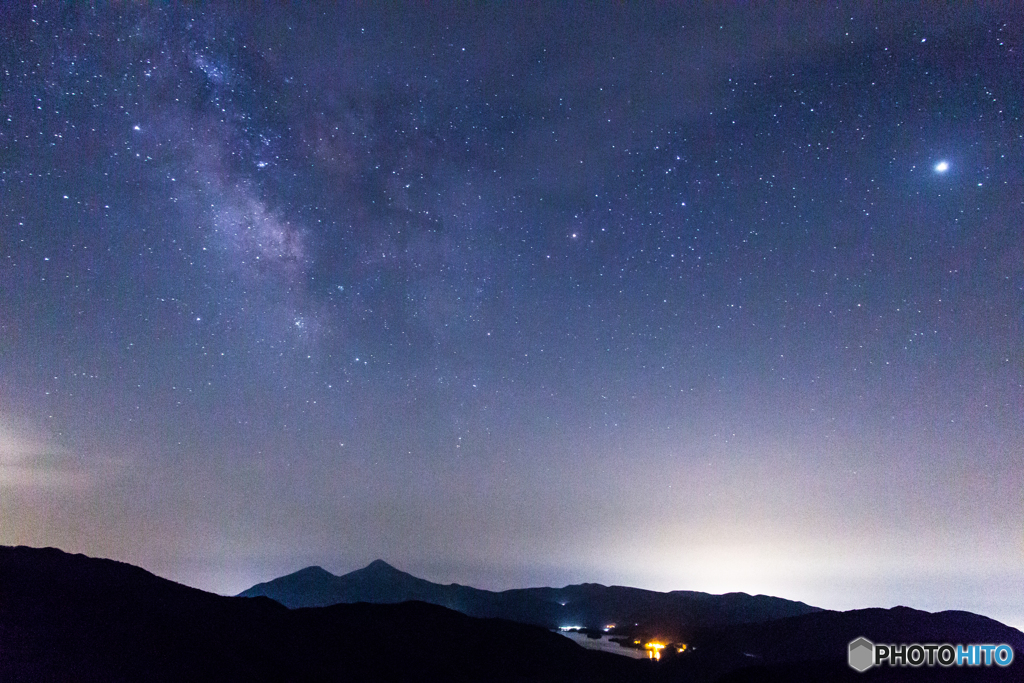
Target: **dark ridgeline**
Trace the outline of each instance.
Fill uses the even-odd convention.
[[[966,612],[929,613],[904,607],[836,612],[769,596],[735,593],[716,595],[690,591],[657,592],[633,588],[588,583],[560,588],[534,588],[492,592],[455,584],[443,585],[420,579],[377,560],[366,567],[339,577],[315,566],[254,586],[239,595],[269,597],[290,608],[353,602],[392,603],[415,600],[437,604],[477,617],[497,617],[548,627],[571,624],[596,629],[611,623],[651,636],[688,643],[691,649],[684,655],[664,658],[655,672],[669,680],[833,681],[966,680],[1024,680],[1024,634],[993,620]],[[846,666],[847,643],[861,636],[878,643],[1009,643],[1023,660],[1007,669],[876,668],[861,674]]]
[[[265,596],[291,608],[362,602],[386,604],[417,600],[443,606],[475,617],[496,617],[552,628],[565,625],[576,625],[597,629],[611,623],[630,626],[637,623],[648,632],[680,641],[689,639],[696,628],[755,622],[813,613],[821,610],[803,603],[768,596],[737,593],[718,595],[689,591],[658,592],[633,588],[589,583],[558,588],[530,588],[493,592],[456,584],[442,585],[421,579],[396,569],[380,559],[363,568],[339,577],[319,567],[310,567],[253,587],[241,593],[242,597]]]
[[[1008,643],[1024,658],[1024,634],[993,620],[965,612],[928,613],[901,607],[834,612],[807,608],[804,614],[765,621],[693,627],[687,652],[656,663],[587,650],[543,628],[504,620],[475,618],[423,601],[397,604],[342,604],[326,607],[289,609],[269,599],[218,596],[162,579],[131,565],[46,549],[0,547],[0,681],[426,681],[752,681],[1022,681],[1020,660],[1007,668],[881,668],[858,674],[846,666],[846,644],[862,635],[876,642]],[[335,594],[372,596],[381,601],[396,599],[406,590],[428,597],[435,586],[378,562],[340,579],[354,577]],[[695,594],[611,589],[590,584],[569,589],[530,589],[489,595],[506,599],[552,595],[583,603],[592,596],[611,604],[608,594],[636,609],[625,597],[641,595],[653,605],[656,596],[694,599]],[[750,615],[751,604],[776,606],[773,598],[727,597],[720,620]],[[318,586],[332,574],[312,567],[279,580],[295,588]],[[474,590],[456,585],[455,595]]]
[[[694,655],[661,662],[672,680],[787,682],[798,681],[876,682],[882,681],[1024,681],[1024,633],[986,617],[963,611],[926,612],[904,607],[890,609],[862,609],[843,612],[827,611],[761,623],[702,629],[692,641]],[[962,644],[983,643],[1012,645],[1015,654],[1014,662],[1008,667],[877,667],[860,674],[847,666],[846,659],[847,645],[861,635],[876,643],[940,643]]]
[[[537,627],[491,619],[475,619],[441,607],[417,602],[394,605],[340,605],[326,608],[290,610],[270,600],[218,596],[162,579],[131,565],[46,549],[0,547],[0,681],[105,681],[619,681],[646,680],[651,663],[585,650],[566,638]]]

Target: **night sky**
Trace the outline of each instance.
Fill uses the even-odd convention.
[[[228,594],[313,563],[340,574],[379,558],[425,578],[494,589],[591,581],[651,588],[767,593],[832,608],[907,605],[930,610],[969,609],[1024,627],[1024,12],[1010,4],[979,9],[893,3],[890,16],[815,3],[744,11],[656,4],[359,5],[183,8],[120,2],[99,8],[16,2],[0,5],[0,543],[46,546],[123,560],[193,586]]]

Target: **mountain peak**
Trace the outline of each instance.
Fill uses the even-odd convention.
[[[381,571],[385,570],[392,571],[399,571],[394,567],[380,559],[376,559],[364,568],[368,570]]]
[[[304,568],[293,573],[291,576],[323,577],[324,575],[333,577],[334,575],[318,565],[313,565]]]

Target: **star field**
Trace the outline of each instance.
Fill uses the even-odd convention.
[[[0,10],[0,543],[47,545],[129,561],[192,585],[230,593],[313,562],[341,572],[379,557],[433,579],[499,588],[589,580],[654,588],[762,592],[838,608],[908,604],[925,609],[969,609],[1021,626],[1024,419],[1024,70],[1019,19],[1013,11],[891,9],[886,15],[811,6],[745,11],[659,7],[374,7],[292,8],[68,7],[44,3]]]

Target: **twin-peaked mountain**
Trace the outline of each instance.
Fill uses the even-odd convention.
[[[847,645],[861,636],[878,643],[1007,643],[1018,653],[1024,652],[1024,633],[983,616],[961,611],[930,613],[901,606],[890,609],[874,608],[837,612],[775,597],[737,593],[718,595],[689,591],[662,592],[589,583],[558,588],[531,588],[493,592],[455,584],[441,585],[412,576],[379,560],[362,569],[340,576],[314,566],[251,588],[240,595],[269,598],[291,608],[360,603],[390,604],[413,600],[442,606],[475,617],[492,617],[550,628],[574,625],[596,630],[615,623],[614,634],[688,643],[686,654],[667,659],[654,669],[640,673],[654,681],[730,682],[737,681],[782,682],[787,681],[867,682],[919,680],[938,681],[989,681],[1022,680],[1018,662],[1009,668],[910,667],[878,668],[860,674],[846,663]]]
[[[475,617],[495,617],[552,628],[569,625],[600,629],[610,624],[640,628],[659,635],[684,640],[694,628],[758,622],[813,613],[821,610],[800,602],[760,595],[752,596],[741,592],[718,595],[689,591],[658,592],[634,588],[588,583],[557,588],[528,588],[494,592],[456,584],[442,585],[418,578],[378,560],[365,567],[339,577],[319,567],[310,567],[253,587],[239,594],[244,597],[266,596],[290,608],[314,607],[361,602],[387,604],[415,600],[442,606]]]
[[[90,681],[430,681],[704,683],[761,682],[844,683],[923,681],[1020,681],[1024,633],[985,617],[964,612],[929,613],[906,608],[829,611],[764,596],[663,593],[590,584],[493,593],[456,585],[444,586],[418,579],[379,562],[341,578],[319,569],[304,570],[250,590],[276,591],[280,600],[362,600],[356,604],[290,609],[266,597],[225,597],[177,584],[127,564],[45,549],[0,546],[0,682]],[[476,618],[421,599],[447,601],[468,610],[577,615],[579,625],[605,622],[608,615],[631,615],[654,636],[656,627],[643,620],[647,610],[658,619],[682,618],[688,649],[655,663],[587,649],[542,627],[504,619]],[[847,643],[862,636],[876,643],[1007,643],[1018,656],[1010,667],[893,667],[858,673],[847,665]],[[791,609],[802,613],[765,620],[763,616]]]
[[[311,681],[382,682],[393,681],[614,682],[651,680],[649,663],[583,649],[568,639],[539,627],[492,619],[476,619],[444,608],[419,602],[386,605],[358,604],[291,610],[269,599],[219,596],[163,579],[130,564],[65,553],[54,548],[0,547],[0,680],[4,683],[73,682],[266,682]]]

